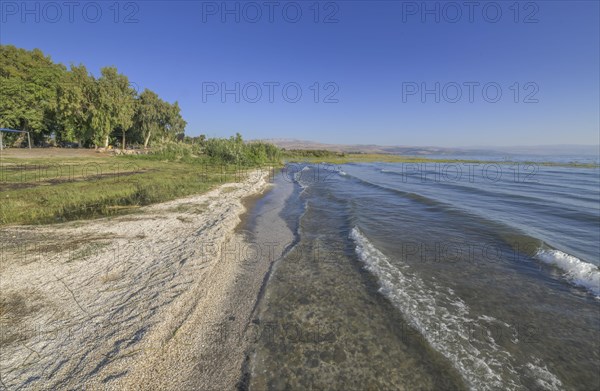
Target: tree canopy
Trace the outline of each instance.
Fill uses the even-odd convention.
[[[103,147],[119,143],[123,149],[127,142],[143,144],[146,148],[154,142],[163,142],[174,139],[185,130],[186,122],[182,117],[178,102],[169,103],[159,98],[157,94],[147,89],[140,94],[132,88],[127,76],[122,74],[114,67],[104,67],[97,78],[83,65],[71,65],[68,70],[64,65],[55,63],[38,49],[30,51],[9,45],[0,45],[0,127],[5,127],[30,131],[35,142],[40,142],[53,133],[58,141],[76,142],[80,145]]]
[[[133,89],[128,77],[111,66],[101,68],[97,78],[83,64],[73,65],[68,68],[61,64],[57,64],[37,49],[30,51],[7,45],[0,45],[0,127],[29,131],[34,142],[39,144],[54,135],[56,141],[64,143],[76,143],[80,146],[107,147],[114,144],[126,149],[127,144],[143,145],[144,148],[153,147],[148,158],[170,160],[199,157],[208,161],[226,164],[253,164],[278,161],[281,151],[272,144],[260,142],[245,143],[239,133],[229,138],[207,138],[203,135],[193,138],[185,136],[186,121],[182,117],[179,102],[170,103],[163,100],[153,91],[145,89],[140,93]],[[7,136],[18,143],[22,135]]]

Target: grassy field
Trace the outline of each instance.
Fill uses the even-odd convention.
[[[136,156],[113,156],[82,150],[34,150],[4,151],[0,157],[0,225],[13,224],[41,224],[96,217],[132,213],[141,206],[205,192],[223,183],[242,180],[249,167],[217,165],[195,162],[168,162]]]

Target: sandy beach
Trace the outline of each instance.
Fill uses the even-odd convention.
[[[117,217],[44,226],[11,226],[2,230],[3,249],[0,273],[2,331],[0,365],[2,385],[9,389],[189,389],[218,390],[235,388],[241,376],[241,369],[252,330],[252,313],[263,281],[274,258],[284,249],[280,246],[273,246],[268,256],[257,256],[248,249],[247,236],[237,228],[245,211],[243,200],[260,195],[269,188],[267,172],[256,171],[238,183],[225,184],[207,193],[141,208],[138,213]]]
[[[600,1],[294,1],[288,2],[166,1],[5,1],[0,4],[1,33],[0,52],[0,391],[498,391],[600,390]]]

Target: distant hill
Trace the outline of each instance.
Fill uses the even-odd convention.
[[[600,155],[600,145],[540,145],[538,146],[519,146],[493,147],[494,151],[510,153],[510,154],[531,155],[559,156],[563,155],[568,156],[596,156]]]
[[[524,146],[500,147],[488,147],[484,146],[478,147],[449,148],[429,146],[382,146],[371,144],[353,144],[349,145],[341,144],[329,144],[305,140],[287,139],[268,139],[260,141],[269,142],[281,148],[289,149],[322,150],[326,150],[338,152],[355,153],[374,153],[393,154],[417,156],[420,155],[496,155],[500,154],[531,155],[569,155],[598,156],[600,153],[600,146],[596,145],[556,145]]]
[[[351,145],[337,144],[328,144],[305,140],[285,139],[267,139],[260,141],[265,141],[273,144],[281,148],[289,149],[322,150],[326,150],[338,152],[355,153],[377,153],[390,154],[413,155],[455,155],[479,153],[489,153],[492,151],[480,149],[475,150],[462,148],[448,148],[428,146],[382,146],[371,144],[355,144]]]

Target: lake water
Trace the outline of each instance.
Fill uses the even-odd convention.
[[[250,389],[343,389],[347,390],[394,389],[580,389],[600,389],[600,172],[598,168],[552,167],[522,164],[501,165],[370,163],[333,166],[322,164],[291,164],[275,180],[275,187],[290,187],[282,214],[297,237],[288,253],[275,264],[257,310],[255,324],[260,326],[249,355]]]

